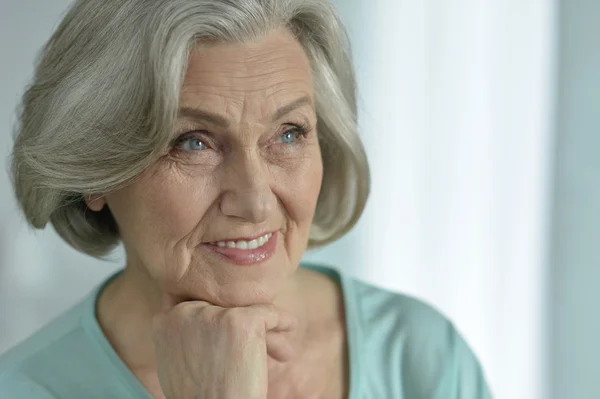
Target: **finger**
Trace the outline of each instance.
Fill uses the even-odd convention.
[[[171,309],[177,305],[178,304],[182,302],[181,298],[171,294],[164,292],[163,292],[161,300],[161,306],[163,311],[167,311]]]
[[[295,351],[288,339],[284,334],[276,332],[271,331],[266,334],[266,342],[267,354],[274,359],[280,362],[287,362],[292,360],[295,355]]]
[[[259,318],[265,322],[265,331],[270,331],[279,332],[290,331],[296,328],[297,324],[297,320],[295,316],[289,312],[276,307],[275,305],[254,305],[250,307],[255,314],[255,317]]]
[[[167,292],[163,292],[161,299],[161,307],[163,311],[167,311],[178,305],[182,303],[193,303],[200,306],[211,306],[211,304],[207,302],[199,300],[195,300],[184,296],[171,294]]]

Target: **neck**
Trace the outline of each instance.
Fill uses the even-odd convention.
[[[119,356],[131,370],[137,370],[141,371],[152,370],[156,369],[156,361],[152,333],[152,319],[162,308],[161,300],[162,292],[159,287],[143,267],[133,264],[129,262],[124,271],[106,286],[100,295],[97,304],[97,315],[98,321],[105,335]],[[300,295],[298,272],[293,274],[283,286],[273,303],[279,307],[293,313],[298,319],[300,328],[296,330],[290,338],[293,345],[301,341],[306,332],[307,318],[306,309]]]

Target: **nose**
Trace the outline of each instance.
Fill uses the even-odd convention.
[[[268,167],[256,151],[247,150],[236,154],[232,154],[232,158],[227,162],[223,175],[222,188],[223,192],[221,196],[220,207],[223,214],[231,217],[235,217],[254,224],[258,224],[266,221],[277,206],[277,200],[271,188],[271,175]]]

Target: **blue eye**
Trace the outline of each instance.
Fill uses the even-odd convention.
[[[300,128],[294,128],[286,131],[281,135],[281,141],[285,144],[293,144],[299,137],[301,135],[305,132]]]
[[[187,137],[189,138],[185,138],[178,143],[179,147],[185,150],[196,151],[202,151],[207,149],[208,148],[205,143],[201,140],[197,138],[191,137]]]

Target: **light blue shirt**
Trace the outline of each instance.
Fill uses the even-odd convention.
[[[469,347],[450,322],[436,310],[421,301],[358,281],[330,268],[307,264],[301,266],[324,273],[339,283],[342,289],[345,304],[350,366],[350,399],[491,399],[480,364]],[[95,316],[96,299],[107,281],[87,296],[84,300],[0,358],[0,399],[93,399],[108,398],[131,399],[152,399],[150,395],[120,359],[104,335]]]

